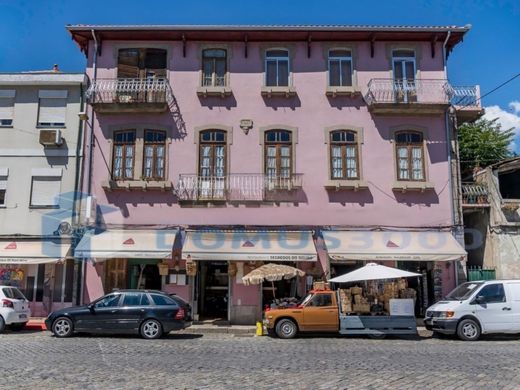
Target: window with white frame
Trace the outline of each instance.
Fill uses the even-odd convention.
[[[39,103],[38,122],[38,126],[45,127],[64,127],[66,122],[67,95],[68,95],[66,90],[39,90]]]
[[[44,168],[32,170],[32,179],[31,194],[30,207],[59,207],[59,196],[61,189],[62,169]]]
[[[8,168],[0,168],[0,207],[5,207],[6,203],[5,202],[6,198],[6,194],[8,178]]]
[[[397,174],[398,180],[409,181],[425,181],[425,176],[424,147],[423,133],[412,131],[401,131],[395,134],[396,150]]]
[[[15,90],[0,90],[0,127],[5,126],[12,126],[14,114],[14,100],[16,92]]]
[[[210,86],[219,87],[226,86],[227,58],[227,51],[224,49],[207,49],[202,52],[203,61],[202,68],[202,86]]]
[[[265,132],[265,145],[264,156],[265,164],[264,171],[267,176],[271,178],[290,178],[292,174],[292,152],[292,132],[285,130],[270,130]]]
[[[290,70],[289,65],[289,54],[288,50],[284,49],[271,49],[266,51],[265,60],[265,86],[289,86],[289,74]]]
[[[329,69],[329,86],[353,86],[353,76],[352,55],[350,50],[340,49],[333,49],[329,51],[328,65]]]

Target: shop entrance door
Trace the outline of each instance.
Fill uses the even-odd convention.
[[[228,274],[228,262],[222,261],[199,261],[198,280],[198,311],[200,320],[219,320],[228,321],[229,279]]]

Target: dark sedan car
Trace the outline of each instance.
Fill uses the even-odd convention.
[[[177,301],[161,291],[137,290],[120,290],[106,295],[87,305],[62,309],[52,312],[47,318],[45,322],[47,329],[51,330],[56,337],[68,337],[77,332],[96,333],[129,334],[138,334],[147,339],[155,339],[171,331],[183,329],[191,325],[191,308],[186,304],[180,305]]]

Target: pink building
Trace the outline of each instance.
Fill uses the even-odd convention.
[[[88,117],[84,190],[96,200],[98,230],[84,236],[75,256],[86,259],[84,300],[92,300],[114,288],[143,287],[175,292],[191,302],[198,318],[218,318],[235,323],[250,323],[259,318],[262,306],[272,300],[272,286],[245,286],[240,278],[263,262],[282,261],[307,271],[306,278],[275,284],[277,296],[302,296],[312,281],[343,273],[372,259],[423,273],[424,277],[415,283],[420,297],[416,312],[456,285],[456,260],[463,260],[464,252],[452,236],[458,213],[458,177],[452,166],[454,123],[479,116],[478,87],[453,87],[447,80],[446,57],[468,31],[468,27],[244,26],[68,26],[68,30],[88,59]]]

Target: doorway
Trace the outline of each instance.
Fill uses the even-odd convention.
[[[228,262],[222,261],[201,261],[199,263],[197,292],[198,300],[198,311],[200,320],[219,320],[228,321],[229,286],[228,267]]]
[[[395,50],[393,53],[393,59],[392,63],[394,80],[395,96],[396,102],[412,103],[417,101],[416,72],[415,54],[413,50]]]

